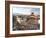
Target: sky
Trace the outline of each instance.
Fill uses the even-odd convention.
[[[13,10],[13,14],[16,15],[20,14],[21,15],[29,15],[33,12],[35,13],[33,14],[40,15],[40,8],[36,8],[26,7],[14,7]]]

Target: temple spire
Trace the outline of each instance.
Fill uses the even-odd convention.
[[[31,16],[35,16],[33,12],[32,11]]]

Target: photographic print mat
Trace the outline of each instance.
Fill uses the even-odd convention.
[[[12,17],[10,18],[10,21],[11,23],[10,24],[11,26],[10,26],[10,32],[11,34],[17,33],[18,34],[18,31],[19,31],[19,33],[35,33],[34,31],[36,31],[36,32],[42,32],[42,20],[41,19],[42,19],[42,15],[41,14],[42,14],[42,6],[32,6],[32,5],[30,5],[28,6],[28,5],[25,5],[25,6],[24,5],[15,5],[15,4],[12,4],[10,5],[10,12],[11,14],[10,14],[10,17]],[[41,21],[41,24],[40,24],[40,29],[38,29],[36,30],[36,29],[34,29],[32,30],[32,29],[27,29],[25,30],[25,29],[24,30],[23,29],[20,31],[20,30],[18,30],[16,31],[16,30],[13,30],[13,18],[12,18],[15,15],[13,14],[13,9],[17,7],[17,8],[24,8],[27,9],[27,8],[29,9],[29,8],[32,8],[33,10],[35,10],[35,8],[39,9],[40,8],[40,11],[39,11],[40,13],[38,15],[40,14],[40,21]],[[22,14],[20,13],[20,14],[17,13],[15,16],[18,15],[19,16],[19,15],[25,16],[26,15],[26,16],[29,16],[30,15],[30,13],[33,14],[33,13],[32,13],[31,12],[27,14],[27,11],[26,14],[23,13]],[[31,11],[34,12],[34,11]],[[37,16],[37,14],[36,15]],[[13,32],[15,32],[13,33]],[[28,12],[29,12],[29,11]],[[12,18],[12,19],[11,18]],[[12,27],[12,28],[11,28]]]

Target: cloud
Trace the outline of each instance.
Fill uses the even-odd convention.
[[[15,7],[17,8],[13,8],[13,12],[14,16],[16,14],[27,14],[27,15],[32,13],[33,12],[36,14],[40,14],[40,9],[38,8],[31,8],[27,7],[29,8],[25,7]]]

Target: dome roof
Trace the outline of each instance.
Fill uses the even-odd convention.
[[[27,18],[37,18],[37,16],[32,12],[30,16]]]
[[[31,16],[35,16],[33,12],[32,11]]]

